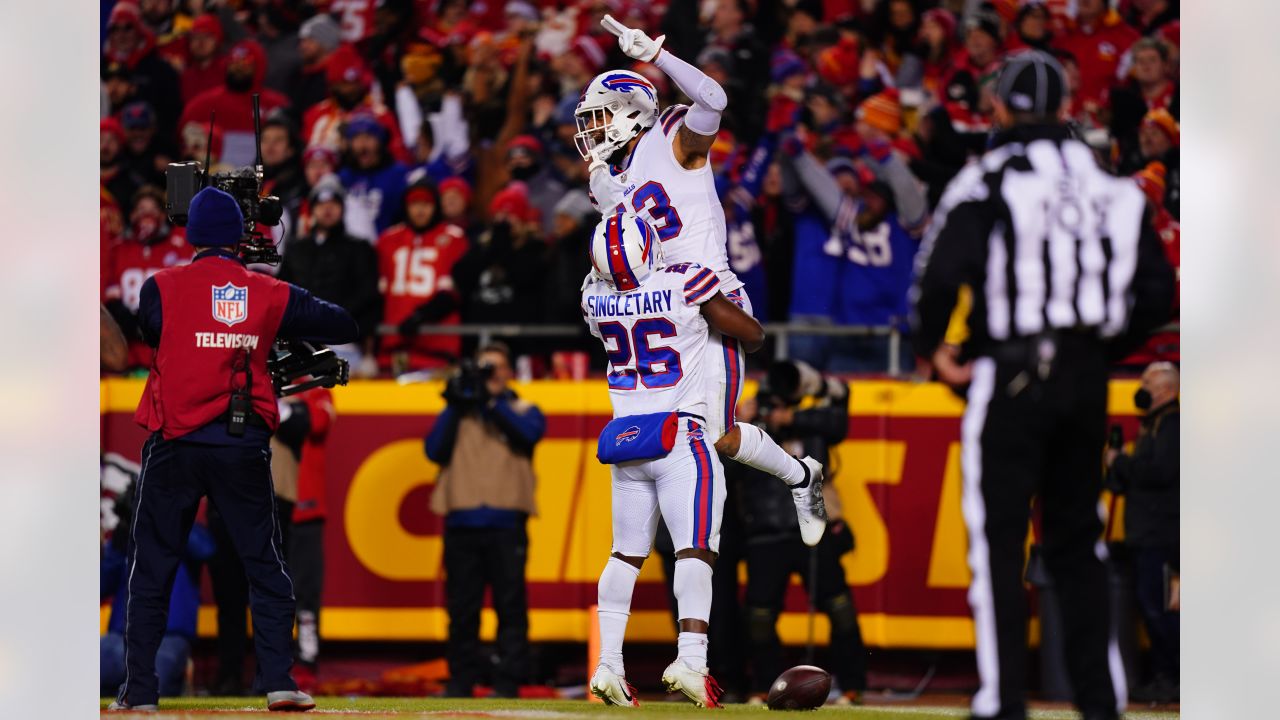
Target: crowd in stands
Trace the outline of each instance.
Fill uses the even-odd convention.
[[[145,277],[194,254],[164,213],[164,171],[169,162],[210,158],[214,172],[249,165],[254,157],[251,95],[261,94],[265,191],[282,198],[286,217],[271,232],[285,259],[270,271],[352,311],[366,337],[341,350],[362,376],[447,366],[462,353],[459,337],[418,333],[422,326],[490,322],[580,324],[579,289],[589,266],[585,247],[598,216],[587,194],[587,166],[574,147],[575,107],[590,78],[609,68],[632,69],[659,89],[661,106],[683,101],[660,69],[627,59],[598,22],[606,14],[666,39],[664,48],[700,67],[725,87],[730,101],[710,156],[726,215],[730,265],[743,278],[760,320],[828,325],[889,325],[905,330],[912,254],[949,179],[989,144],[992,131],[991,87],[1003,56],[1026,46],[1050,51],[1068,71],[1070,123],[1116,174],[1133,175],[1150,199],[1154,222],[1176,267],[1179,239],[1179,6],[1173,0],[440,0],[103,0],[100,122],[102,299],[129,338],[138,337],[132,317]],[[792,355],[830,371],[884,370],[881,347],[793,337]],[[1139,361],[1177,358],[1175,336],[1154,339]],[[135,338],[129,355],[132,366],[146,367],[149,350]]]

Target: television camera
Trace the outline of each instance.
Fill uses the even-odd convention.
[[[210,119],[209,139],[204,165],[194,161],[169,164],[166,173],[166,212],[171,222],[180,227],[186,227],[191,201],[202,188],[213,186],[229,194],[238,202],[244,218],[244,234],[235,251],[247,263],[279,264],[281,258],[272,239],[257,230],[259,223],[271,227],[278,225],[283,217],[283,206],[278,196],[262,195],[263,171],[259,95],[255,93],[252,98],[255,141],[255,165],[220,173],[209,173],[214,117]],[[274,390],[278,397],[293,395],[314,387],[330,387],[347,384],[349,377],[349,363],[323,344],[300,341],[278,340],[272,349],[268,364]]]
[[[255,139],[255,165],[218,173],[209,173],[210,159],[209,153],[212,147],[214,116],[210,120],[209,137],[204,165],[194,161],[170,163],[166,171],[166,212],[171,222],[178,227],[186,227],[191,200],[204,187],[212,186],[230,194],[238,203],[244,218],[244,235],[236,251],[248,263],[278,264],[281,259],[273,241],[258,230],[259,224],[271,227],[278,225],[283,215],[283,205],[277,196],[261,194],[263,179],[259,95],[255,93],[252,98]]]

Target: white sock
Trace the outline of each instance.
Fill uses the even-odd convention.
[[[709,618],[712,596],[712,566],[700,559],[694,558],[683,558],[676,561],[673,582],[673,588],[677,601],[680,620],[692,619],[706,622]],[[707,637],[705,633],[680,632],[678,643],[678,657],[692,668],[700,670],[707,666]]]
[[[640,570],[632,565],[614,557],[610,557],[599,580],[597,613],[601,639],[601,649],[599,662],[621,677],[625,677],[622,649],[626,626],[628,622],[633,591]]]
[[[731,458],[748,466],[776,476],[789,486],[795,486],[806,482],[808,478],[807,470],[800,461],[787,453],[770,437],[755,425],[744,423],[736,423],[740,433],[739,452]]]
[[[678,636],[678,659],[694,670],[702,670],[707,669],[708,641],[706,633],[680,632]]]

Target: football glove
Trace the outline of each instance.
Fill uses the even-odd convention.
[[[623,53],[633,59],[643,62],[654,62],[661,50],[666,35],[653,39],[640,30],[629,28],[607,14],[601,19],[601,25],[609,32],[618,37],[618,44]]]

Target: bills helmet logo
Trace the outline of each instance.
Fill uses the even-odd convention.
[[[212,312],[214,319],[228,326],[233,326],[247,319],[247,286],[235,286],[229,282],[225,285],[212,287]]]
[[[702,428],[696,425],[687,431],[687,436],[690,441],[695,442],[703,440],[704,436]]]
[[[653,86],[645,80],[622,74],[615,74],[605,77],[602,81],[603,86],[608,89],[620,92],[631,92],[633,88],[639,88],[642,92],[648,96],[650,100],[656,103],[656,95]]]
[[[615,447],[620,445],[625,442],[629,442],[635,440],[640,434],[640,429],[636,426],[631,426],[616,436],[615,441]]]

